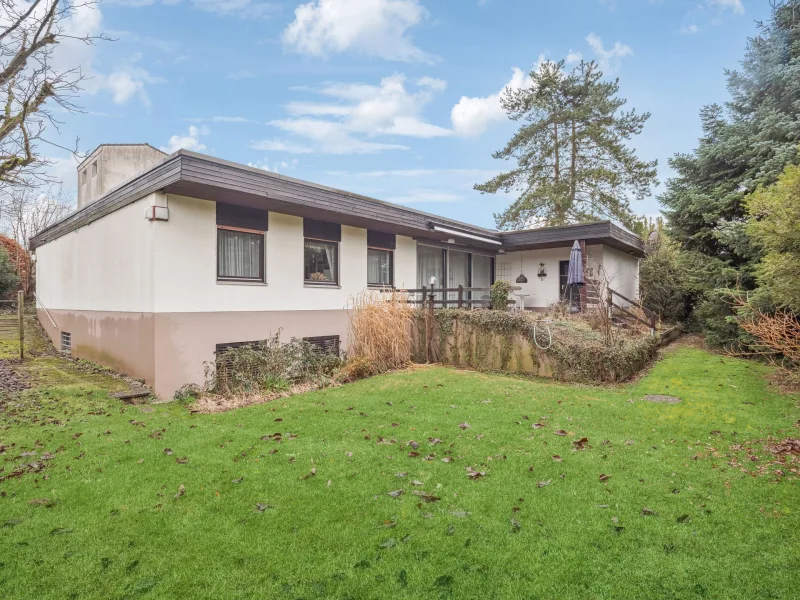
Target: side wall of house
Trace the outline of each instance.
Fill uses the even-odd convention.
[[[214,362],[216,344],[263,340],[280,333],[282,338],[338,335],[343,349],[347,346],[349,320],[348,311],[357,295],[367,288],[367,233],[365,229],[342,226],[339,247],[339,285],[335,287],[308,286],[304,282],[304,239],[303,218],[271,212],[265,239],[265,283],[217,282],[217,244],[216,203],[182,196],[168,195],[169,221],[156,224],[154,244],[154,291],[156,392],[167,397],[183,384],[203,382],[205,366]],[[400,287],[413,285],[416,279],[416,241],[398,235],[394,254],[395,286]]]
[[[36,249],[36,276],[39,319],[57,348],[61,348],[61,332],[71,335],[71,354],[75,357],[97,361],[133,377],[154,383],[155,375],[153,352],[154,334],[153,303],[153,244],[154,224],[144,219],[144,208],[154,201],[151,195]]]
[[[632,255],[607,246],[603,247],[603,271],[610,287],[625,296],[634,300],[638,300],[639,275],[639,259]]]

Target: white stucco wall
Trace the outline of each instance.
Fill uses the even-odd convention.
[[[168,195],[169,221],[158,223],[155,238],[155,295],[154,306],[156,312],[282,311],[303,310],[334,310],[351,307],[353,298],[367,287],[367,233],[365,229],[342,226],[342,238],[339,248],[339,269],[340,279],[338,287],[317,287],[305,285],[303,278],[304,251],[303,218],[273,212],[269,213],[269,229],[266,235],[266,284],[217,283],[216,270],[216,208],[213,202],[191,198]],[[398,235],[395,256],[395,286],[408,287],[416,280],[416,241]]]
[[[634,256],[611,247],[605,246],[603,249],[603,271],[610,287],[627,297],[638,301],[639,273],[639,260]]]
[[[150,195],[73,232],[67,234],[36,249],[36,280],[37,294],[47,308],[53,310],[62,309],[127,312],[153,312],[153,234],[157,225],[144,219],[144,208],[153,203],[155,195]]]
[[[544,308],[558,302],[560,294],[559,267],[560,261],[569,261],[570,247],[535,250],[508,253],[497,257],[497,279],[505,278],[513,285],[522,287],[519,293],[530,294],[525,300],[525,306],[529,308]],[[601,277],[602,269],[609,269],[614,282],[613,287],[625,295],[634,298],[631,289],[635,290],[638,279],[638,262],[634,257],[602,245],[588,245],[586,249],[588,258],[588,277],[597,279]],[[529,282],[525,284],[517,284],[516,279],[520,273],[520,258],[522,262],[522,269]],[[540,263],[544,263],[548,275],[543,278],[538,278]]]

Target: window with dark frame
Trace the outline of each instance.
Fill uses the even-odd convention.
[[[61,334],[61,352],[71,352],[71,333],[62,331]]]
[[[393,251],[380,248],[368,248],[368,285],[374,287],[393,287],[394,283],[394,262]]]
[[[265,256],[264,247],[265,235],[263,231],[218,226],[217,233],[218,246],[217,253],[218,257],[217,274],[218,280],[227,281],[242,281],[265,282]]]
[[[338,243],[334,242],[312,239],[305,239],[304,246],[304,283],[315,285],[338,285]]]
[[[268,212],[261,209],[223,203],[217,203],[216,209],[217,237],[217,280],[223,282],[241,282],[266,283],[265,248],[265,238],[268,227]]]

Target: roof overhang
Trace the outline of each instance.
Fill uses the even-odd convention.
[[[416,239],[474,248],[490,252],[555,247],[571,243],[576,239],[586,239],[588,243],[603,243],[640,256],[644,247],[637,237],[608,222],[503,233],[434,215],[406,207],[185,150],[181,150],[169,156],[159,165],[112,190],[104,196],[41,232],[29,241],[33,249],[89,224],[155,191],[262,209],[292,215],[336,222],[345,225],[411,237]]]
[[[588,245],[603,244],[638,257],[644,256],[644,244],[638,236],[609,221],[599,221],[590,223],[507,232],[501,232],[500,237],[503,244],[503,248],[506,252],[565,247],[571,247],[575,240],[583,240]]]

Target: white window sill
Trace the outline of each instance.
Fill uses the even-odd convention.
[[[326,284],[322,283],[320,284],[304,283],[304,288],[323,289],[341,289],[341,285],[333,284]]]
[[[219,285],[247,286],[267,286],[267,282],[254,281],[250,281],[224,280],[220,280],[218,279],[216,283]]]

